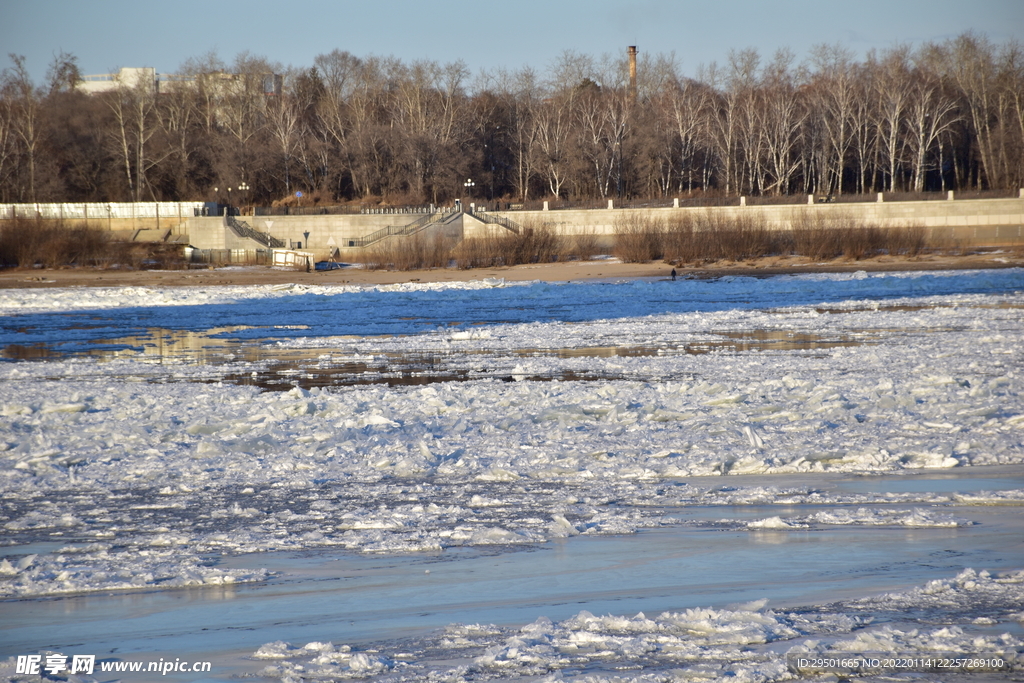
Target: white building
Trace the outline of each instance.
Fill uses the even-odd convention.
[[[194,83],[195,79],[190,76],[181,76],[174,74],[158,74],[153,67],[121,67],[117,73],[107,74],[96,74],[83,76],[77,87],[79,91],[89,94],[96,94],[114,91],[121,87],[134,89],[141,84],[155,92],[160,92],[162,83],[165,87],[173,83]],[[232,90],[242,79],[242,75],[220,72],[202,74],[204,82],[226,92]],[[283,86],[283,75],[267,73],[262,75],[262,87],[265,95],[281,95]]]
[[[158,77],[154,67],[122,67],[116,74],[103,74],[85,75],[77,86],[78,90],[90,94],[95,94],[114,91],[121,87],[136,88],[140,83],[151,88],[158,89]]]

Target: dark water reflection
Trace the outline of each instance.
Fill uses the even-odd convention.
[[[725,330],[708,333],[706,338],[682,344],[660,344],[617,346],[594,346],[550,349],[526,348],[499,351],[477,350],[450,352],[393,352],[364,357],[343,347],[296,349],[222,336],[240,330],[236,327],[218,327],[203,331],[188,331],[154,328],[141,335],[99,340],[85,350],[71,351],[43,344],[25,345],[12,344],[1,349],[0,356],[10,360],[43,361],[77,357],[95,358],[104,361],[129,359],[163,365],[213,365],[213,374],[206,373],[201,381],[221,381],[271,390],[357,385],[415,386],[441,382],[498,379],[505,381],[576,381],[622,379],[623,375],[592,370],[554,369],[548,372],[513,375],[498,358],[624,358],[699,355],[715,352],[740,353],[767,351],[821,350],[875,342],[868,333],[826,335],[780,330]],[[464,367],[468,357],[475,358],[474,369]],[[245,372],[233,369],[246,364]],[[162,376],[158,381],[174,381]],[[488,370],[487,364],[498,366]]]

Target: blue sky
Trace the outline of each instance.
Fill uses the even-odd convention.
[[[841,43],[861,57],[866,51],[895,44],[940,41],[971,29],[999,43],[1014,39],[1024,42],[1024,0],[865,0],[843,4],[818,0],[634,0],[519,0],[503,3],[457,0],[410,1],[388,0],[307,0],[300,2],[190,0],[162,3],[139,0],[0,0],[0,66],[10,66],[6,53],[24,54],[33,77],[40,83],[53,56],[61,50],[76,55],[84,74],[105,73],[122,66],[150,66],[162,73],[174,73],[185,59],[214,51],[227,63],[244,50],[288,66],[309,67],[316,55],[338,48],[358,55],[392,55],[406,61],[425,58],[445,62],[463,59],[474,73],[482,69],[532,67],[543,72],[563,50],[571,50],[597,56],[607,53],[623,54],[632,43],[644,54],[675,53],[684,74],[693,75],[701,63],[724,62],[730,49],[756,48],[767,58],[779,47],[789,47],[801,60],[813,44]]]

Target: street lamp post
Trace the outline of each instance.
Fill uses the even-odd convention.
[[[245,193],[243,200],[242,199],[243,203],[247,203],[248,191],[252,188],[244,181],[239,184],[238,189],[241,192]]]
[[[472,197],[472,188],[475,187],[475,182],[469,177],[463,184],[466,191],[467,197],[471,199]],[[471,202],[471,211],[473,206]]]

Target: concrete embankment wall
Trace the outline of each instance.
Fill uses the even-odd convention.
[[[349,240],[361,238],[389,226],[402,226],[421,218],[423,214],[365,214],[298,216],[238,216],[236,220],[243,221],[256,230],[285,241],[287,247],[294,248],[311,249],[317,253],[319,258],[328,254],[333,247],[342,248],[347,246]],[[187,220],[186,228],[191,246],[201,249],[252,249],[257,247],[252,240],[240,238],[226,226],[223,217],[198,217]]]
[[[601,236],[611,236],[620,231],[624,218],[631,213],[643,213],[657,220],[667,221],[686,213],[707,215],[718,220],[727,221],[749,218],[774,229],[787,230],[814,223],[820,218],[867,227],[897,228],[904,227],[925,227],[930,238],[966,240],[979,246],[990,243],[1015,243],[1024,241],[1024,198],[1014,199],[794,205],[689,208],[535,211],[495,212],[523,225],[544,225],[564,234],[592,233]]]
[[[704,214],[721,221],[748,218],[775,229],[791,229],[823,220],[832,224],[890,227],[924,227],[929,241],[939,244],[953,243],[965,246],[1024,246],[1024,198],[1018,199],[724,207],[698,208],[567,210],[559,211],[508,211],[494,213],[526,226],[547,226],[566,236],[591,232],[609,247],[615,233],[621,231],[623,224],[639,214],[670,224],[680,216],[697,217]],[[423,215],[415,213],[300,216],[239,216],[249,225],[285,242],[288,247],[314,252],[317,259],[328,258],[336,248],[343,260],[355,260],[365,250],[348,247],[349,243],[390,225],[408,225]],[[258,249],[262,246],[249,239],[240,238],[224,224],[223,216],[182,216],[180,225],[176,214],[160,217],[160,227],[175,234],[187,234],[188,243],[199,249]],[[503,233],[505,228],[492,224],[484,224],[467,215],[462,215],[444,229],[454,239],[478,237],[488,233]],[[90,214],[89,223],[115,230],[156,228],[156,218],[95,218]],[[423,232],[419,239],[429,239],[429,233]],[[393,237],[389,240],[406,240],[410,238]]]
[[[128,239],[131,235],[140,230],[147,230],[168,232],[173,236],[188,234],[187,224],[190,219],[165,216],[157,217],[146,217],[126,218],[90,217],[86,218],[74,217],[63,219],[62,223],[66,226],[79,226],[83,225],[112,232],[120,238]],[[34,218],[27,219],[19,217],[19,220],[57,221],[62,219]],[[0,229],[12,219],[0,216]]]
[[[0,204],[0,228],[8,220],[26,220],[59,221],[67,225],[85,225],[118,233],[120,238],[128,238],[138,230],[170,231],[173,236],[183,234],[186,220],[201,213],[205,205],[201,202],[112,202],[100,203],[90,202],[80,203],[46,203]]]
[[[547,226],[564,235],[593,233],[607,245],[631,215],[642,214],[667,223],[677,216],[706,214],[725,221],[746,217],[780,230],[787,230],[825,218],[842,224],[891,228],[918,227],[926,229],[926,236],[934,243],[955,242],[965,246],[1007,246],[1024,244],[1024,198],[975,200],[689,208],[572,210],[494,212],[524,226]],[[363,237],[390,225],[405,225],[421,217],[416,214],[284,216],[241,216],[251,227],[285,241],[291,247],[312,251],[320,259],[327,258],[335,247],[343,260],[354,260],[364,251],[358,248],[348,248],[348,241]],[[219,217],[188,219],[186,227],[191,245],[201,249],[252,249],[257,247],[252,240],[238,238]],[[449,230],[451,235],[469,237],[490,233],[500,234],[505,228],[482,224],[465,214]],[[400,240],[409,238],[393,237],[387,239]]]

